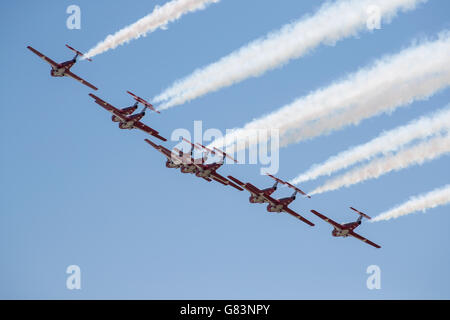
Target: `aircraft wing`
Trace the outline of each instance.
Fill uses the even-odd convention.
[[[128,121],[128,118],[119,111],[121,110],[119,110],[110,104],[98,97],[91,93],[88,95],[95,99],[95,102],[102,107],[123,121]]]
[[[345,228],[340,224],[329,218],[323,215],[315,210],[311,210],[311,212],[318,216],[320,218],[332,225],[332,226],[337,228],[341,230]]]
[[[250,192],[256,195],[263,195],[264,193],[264,192],[252,184],[251,183],[247,183],[244,188]]]
[[[231,181],[240,186],[251,193],[251,194],[256,195],[256,196],[261,194],[262,192],[261,190],[249,183],[244,183],[236,178],[230,175],[228,177]]]
[[[159,145],[157,145],[148,139],[144,139],[145,141],[155,149],[161,153],[168,158],[171,158],[172,156],[172,152],[168,149],[163,146]],[[177,159],[178,161],[178,156]]]
[[[228,185],[227,183],[220,179],[215,177],[216,176],[211,175],[211,176],[213,180],[222,184],[226,186]]]
[[[98,90],[98,88],[76,75],[72,72],[69,70],[68,70],[64,72],[64,75],[68,76],[72,78],[89,87],[94,90]]]
[[[136,121],[133,125],[134,127],[143,131],[163,141],[167,141],[167,139],[159,135],[159,132],[151,128],[139,121]]]
[[[241,187],[230,181],[216,172],[214,171],[213,170],[210,174],[211,178],[216,181],[225,185],[229,185],[240,191],[244,191],[243,190]]]
[[[277,205],[281,203],[276,199],[269,195],[264,193],[259,194],[267,200],[267,201],[273,205]]]
[[[369,240],[354,232],[355,231],[350,231],[349,234],[350,235],[362,241],[367,243],[367,244],[371,245],[376,248],[380,248],[382,247]]]
[[[53,67],[55,68],[59,68],[60,66],[61,65],[57,63],[43,54],[38,51],[30,46],[27,46],[27,48],[41,58],[48,63]]]
[[[296,218],[299,219],[307,224],[311,226],[314,226],[314,223],[313,223],[297,213],[291,209],[286,206],[284,206],[283,211],[290,214]]]

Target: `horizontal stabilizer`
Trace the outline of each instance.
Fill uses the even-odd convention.
[[[352,207],[349,208],[351,209],[359,214],[359,215],[368,219],[371,219],[371,217],[362,212],[361,212],[358,210]]]
[[[293,185],[288,182],[278,178],[270,174],[266,173],[266,175],[267,175],[276,181],[285,185],[292,189],[293,189],[305,196],[309,198],[311,198],[311,196],[310,196],[300,189]]]
[[[147,107],[153,111],[157,113],[161,113],[159,111],[155,109],[153,105],[144,99],[140,97],[129,91],[126,92],[131,95],[136,101],[142,104]]]

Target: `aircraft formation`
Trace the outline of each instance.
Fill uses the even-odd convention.
[[[238,162],[223,151],[217,148],[210,149],[198,143],[194,143],[184,138],[183,140],[192,146],[190,152],[186,153],[176,148],[170,150],[163,146],[155,143],[148,139],[144,139],[146,143],[166,157],[166,168],[179,169],[181,173],[194,175],[199,178],[209,182],[213,180],[226,186],[230,186],[239,191],[247,190],[250,194],[249,202],[253,204],[267,204],[266,210],[271,213],[286,213],[313,227],[313,223],[293,210],[289,206],[296,198],[299,193],[306,198],[312,198],[300,189],[286,181],[269,174],[266,175],[275,181],[271,187],[260,189],[249,182],[245,183],[230,175],[224,177],[216,171],[223,166],[226,158]],[[117,108],[90,92],[89,96],[100,106],[112,114],[111,120],[118,123],[119,129],[138,129],[162,141],[168,141],[159,132],[145,124],[141,121],[149,108],[152,112],[160,113],[151,103],[129,91],[126,92],[136,101],[132,106]],[[26,47],[46,62],[51,65],[50,75],[54,77],[70,77],[94,90],[99,89],[70,70],[76,64],[78,56],[84,56],[81,52],[66,44],[67,48],[76,53],[73,59],[60,63],[54,61],[30,46]],[[368,215],[354,208],[349,207],[360,216],[356,221],[343,224],[338,223],[315,210],[310,210],[313,214],[332,225],[333,229],[331,233],[333,237],[353,237],[366,243],[376,248],[382,248],[378,245],[353,231],[362,223],[363,218],[371,219]],[[279,184],[283,184],[294,191],[291,196],[282,198],[275,198],[271,195],[276,191]],[[214,162],[207,162],[209,155],[221,155],[221,160]],[[201,158],[194,159],[194,150],[199,150],[202,154]],[[140,112],[135,113],[140,103],[144,107]],[[87,57],[85,60],[92,61]]]

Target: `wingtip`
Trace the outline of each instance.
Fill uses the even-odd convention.
[[[154,136],[161,140],[165,142],[168,140],[166,138],[159,135],[156,135],[158,136]]]
[[[370,220],[371,218],[370,216],[358,210],[353,207],[350,207],[350,209],[356,212],[361,216],[365,217],[365,218]]]
[[[315,224],[305,218],[304,218],[301,220],[312,227],[316,225]]]

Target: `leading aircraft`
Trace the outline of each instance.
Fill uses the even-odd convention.
[[[228,178],[245,189],[250,192],[251,195],[249,199],[249,203],[268,203],[267,210],[269,212],[276,212],[278,213],[285,212],[302,221],[311,226],[314,226],[314,224],[288,207],[288,205],[296,199],[297,193],[300,193],[309,198],[311,197],[298,188],[289,183],[274,176],[269,174],[266,174],[270,177],[276,181],[272,187],[264,189],[260,189],[250,183],[244,183],[232,176],[228,176]],[[294,193],[289,197],[277,199],[273,198],[271,194],[276,191],[278,183],[281,183],[288,186],[289,188],[294,189]]]
[[[119,122],[119,129],[138,129],[143,131],[163,141],[167,141],[167,139],[159,135],[159,132],[151,128],[144,124],[140,120],[145,116],[145,110],[148,108],[158,113],[160,111],[155,110],[153,106],[149,103],[143,99],[135,95],[129,91],[126,91],[136,100],[135,105],[121,109],[118,109],[113,106],[100,98],[91,93],[88,95],[94,98],[96,103],[108,111],[113,114],[111,118],[113,122]],[[139,113],[133,114],[137,108],[139,103],[142,103],[144,106],[143,110]]]
[[[346,237],[351,236],[364,242],[376,248],[380,248],[382,247],[356,233],[354,230],[356,228],[360,225],[363,218],[372,219],[364,213],[363,213],[352,207],[349,208],[359,214],[357,221],[344,224],[340,224],[325,216],[315,210],[310,211],[320,218],[332,225],[334,228],[332,231],[332,237]]]
[[[54,61],[35,49],[28,45],[27,48],[45,61],[50,64],[52,68],[49,74],[54,77],[62,77],[67,76],[72,78],[78,81],[94,90],[98,90],[98,88],[93,85],[70,71],[72,67],[77,61],[78,56],[83,56],[83,54],[77,50],[66,44],[66,47],[75,52],[76,54],[73,59],[60,63]],[[93,61],[89,58],[85,59],[89,61]]]

